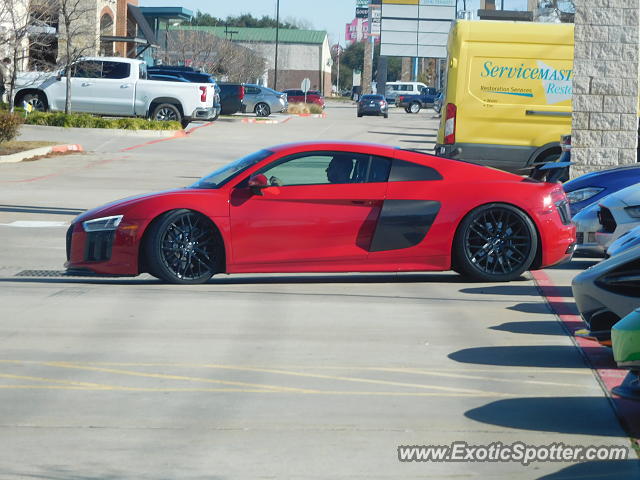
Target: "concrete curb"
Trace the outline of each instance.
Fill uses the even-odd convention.
[[[320,118],[326,118],[326,113],[318,114],[314,114],[308,113],[310,114],[305,113],[299,114],[292,113],[288,114],[291,115],[301,117]]]
[[[16,163],[35,157],[46,155],[53,153],[80,152],[84,151],[82,146],[78,144],[68,144],[66,145],[57,145],[37,148],[8,155],[0,156],[0,163]]]
[[[170,137],[183,130],[139,130],[117,129],[87,128],[65,127],[44,126],[36,125],[22,125],[20,130],[27,131],[31,130],[36,131],[67,132],[71,132],[76,131],[80,132],[101,133],[107,134],[111,136],[115,135],[120,136],[145,137]]]
[[[290,117],[289,117],[279,120],[271,119],[263,120],[259,120],[256,118],[244,118],[242,119],[242,123],[249,124],[279,124],[284,123],[290,120]]]

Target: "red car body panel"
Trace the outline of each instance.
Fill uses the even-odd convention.
[[[316,104],[325,109],[325,102],[324,98],[321,94],[308,92],[306,96],[306,103]],[[305,95],[293,93],[296,90],[284,90],[283,93],[287,93],[287,101],[290,103],[305,103]]]
[[[98,274],[135,275],[140,274],[140,255],[143,236],[154,219],[171,210],[187,209],[199,212],[212,220],[218,229],[225,245],[226,273],[385,271],[422,271],[450,269],[452,247],[457,227],[469,212],[482,205],[499,202],[513,205],[525,212],[533,220],[539,235],[541,254],[538,267],[550,266],[568,258],[568,250],[575,241],[575,226],[564,224],[554,203],[565,198],[561,185],[528,181],[519,176],[485,167],[379,145],[328,142],[291,144],[268,148],[273,154],[249,168],[218,189],[185,188],[134,197],[109,204],[80,215],[70,228],[70,253],[66,266],[71,269],[87,269]],[[243,186],[251,175],[275,160],[294,153],[340,151],[369,154],[431,167],[441,175],[440,179],[425,181],[400,181],[272,187],[264,188],[260,196]],[[422,240],[408,247],[377,251],[372,248],[372,239],[379,224],[383,205],[394,202],[422,201],[440,205],[435,219]],[[123,215],[123,220],[115,233],[110,258],[99,262],[86,260],[87,236],[82,227],[82,221],[113,215]]]

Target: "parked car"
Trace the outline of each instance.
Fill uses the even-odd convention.
[[[640,400],[640,309],[637,309],[630,313],[614,325],[612,329],[612,344],[614,359],[620,368],[627,368],[631,370],[621,385],[613,389],[612,393],[619,396],[636,400]]]
[[[270,147],[226,165],[187,188],[143,195],[101,206],[75,218],[67,233],[67,268],[111,275],[136,275],[145,271],[171,283],[203,283],[216,273],[286,272],[423,271],[444,271],[452,268],[464,275],[482,281],[507,281],[519,278],[526,269],[539,269],[570,259],[576,231],[564,209],[565,193],[558,184],[523,181],[522,177],[497,170],[389,146],[346,142],[307,142]]]
[[[221,113],[227,115],[231,115],[238,112],[244,113],[246,108],[244,102],[245,90],[243,84],[235,83],[219,83],[220,91]]]
[[[384,97],[380,95],[367,94],[360,97],[357,106],[357,117],[361,117],[364,115],[375,115],[377,116],[382,115],[386,118],[388,118],[388,105]]]
[[[576,227],[576,234],[577,244],[576,251],[582,254],[587,254],[599,257],[603,255],[605,250],[597,241],[596,234],[601,228],[598,214],[600,210],[598,203],[594,203],[580,211],[571,218]]]
[[[421,109],[433,106],[439,94],[434,87],[424,87],[419,94],[415,95],[411,94],[410,95],[400,94],[396,97],[396,106],[404,108],[407,113],[418,114]]]
[[[83,112],[103,115],[147,117],[157,120],[172,120],[181,122],[184,127],[192,120],[207,120],[215,115],[213,91],[209,83],[164,82],[148,80],[145,61],[118,57],[87,57],[73,64],[69,75],[64,70],[49,73],[39,72],[28,72],[17,75],[15,102],[18,106],[25,102],[31,104],[36,111],[64,111],[65,106],[67,81],[71,82],[71,111],[76,112]]]
[[[600,207],[599,214],[600,229],[596,234],[596,240],[602,247],[604,251],[618,238],[625,233],[640,225],[640,183],[623,189],[608,196],[599,202]]]
[[[289,103],[305,103],[305,93],[301,90],[291,89],[287,89],[282,91],[287,95],[287,99]],[[306,103],[312,104],[316,104],[320,106],[324,109],[325,107],[325,102],[324,98],[319,91],[309,90],[306,95]]]
[[[397,82],[387,82],[385,85],[385,90],[384,95],[387,102],[391,105],[395,104],[397,96],[402,95],[416,95],[420,94],[422,88],[427,88],[427,85],[421,82],[395,81]]]
[[[254,112],[259,117],[267,117],[274,112],[278,113],[286,111],[288,108],[287,94],[279,92],[267,87],[251,84],[244,84],[245,93],[244,102],[246,106],[246,111]]]
[[[148,78],[152,80],[169,81],[187,83],[208,83],[212,85],[214,100],[214,106],[215,111],[214,115],[206,120],[215,121],[221,112],[220,97],[220,89],[214,77],[207,73],[197,71],[190,67],[168,66],[155,66],[153,67],[148,67]]]
[[[636,164],[588,173],[565,183],[564,188],[570,203],[571,213],[574,215],[587,206],[609,195],[632,185],[640,183],[640,165]]]
[[[636,246],[601,262],[576,276],[572,283],[572,289],[578,309],[583,319],[589,327],[589,331],[583,335],[594,339],[605,345],[611,345],[611,328],[622,318],[640,306],[640,273],[637,266],[640,261],[640,246]]]
[[[444,92],[440,91],[434,102],[433,108],[435,112],[439,114],[441,112],[443,99],[444,97]]]
[[[626,233],[622,235],[617,239],[608,247],[605,254],[609,257],[617,255],[628,249],[640,244],[640,226],[639,226]]]

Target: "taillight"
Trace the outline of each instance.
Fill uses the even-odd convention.
[[[245,94],[245,90],[243,86],[239,86],[240,90],[239,95],[241,101],[244,98]]]
[[[399,102],[403,102],[404,100],[404,96],[399,96],[398,99]]]
[[[444,136],[444,144],[455,144],[456,122],[457,108],[455,104],[449,103],[446,107],[445,119]]]
[[[199,88],[201,92],[200,102],[206,102],[207,98],[207,93],[208,87],[204,86],[200,86]]]

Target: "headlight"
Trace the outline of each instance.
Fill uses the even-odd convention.
[[[640,206],[632,206],[630,207],[626,207],[625,210],[628,215],[634,218],[640,218]]]
[[[567,193],[567,197],[570,204],[582,202],[591,198],[599,193],[604,190],[604,188],[596,187],[589,187],[572,191],[574,192]]]
[[[86,221],[82,224],[85,232],[108,231],[112,231],[117,229],[123,218],[123,215],[118,215],[116,216],[104,217]]]

